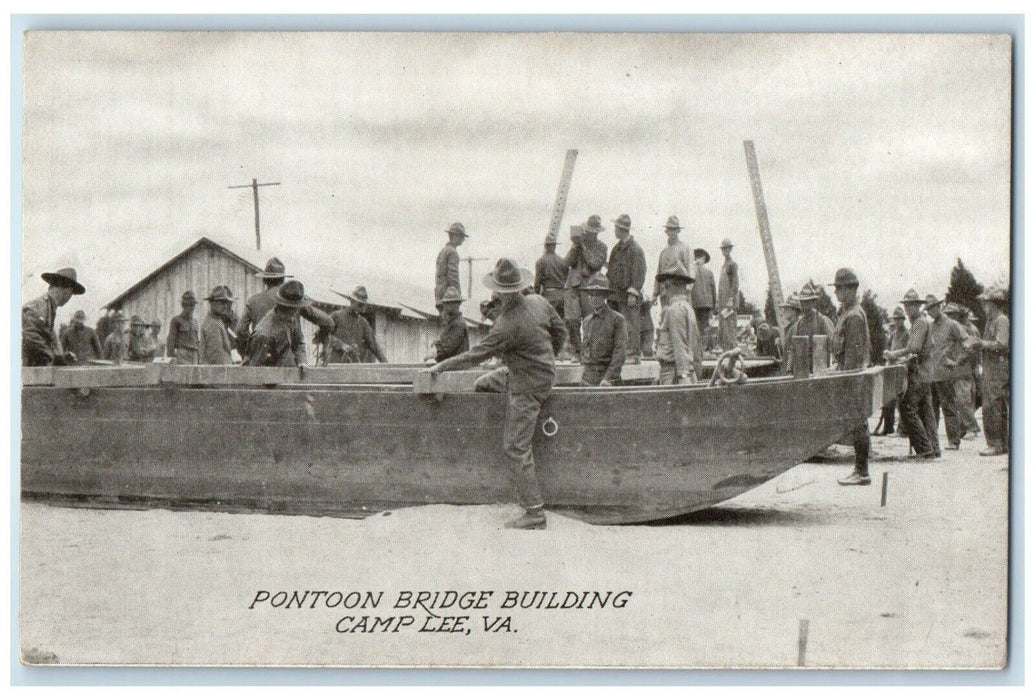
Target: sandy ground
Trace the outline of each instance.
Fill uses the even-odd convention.
[[[933,464],[895,461],[907,451],[904,439],[874,439],[873,486],[844,489],[835,480],[850,470],[850,458],[798,467],[720,507],[660,526],[599,527],[551,514],[547,531],[515,532],[500,527],[515,506],[415,507],[358,520],[261,515],[72,509],[26,502],[21,509],[20,644],[24,660],[38,663],[355,665],[793,667],[1001,667],[1006,660],[1008,459],[977,457],[984,440],[970,441]],[[568,591],[627,592],[624,606],[589,609],[505,609],[507,591],[558,591],[557,605]],[[492,591],[483,609],[394,607],[402,591]],[[251,603],[261,591],[313,591],[302,608]],[[378,607],[344,608],[350,591],[382,593]],[[881,508],[881,475],[888,471],[888,503]],[[503,630],[486,632],[483,617]]]

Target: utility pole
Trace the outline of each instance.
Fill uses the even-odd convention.
[[[578,153],[576,148],[567,150],[561,177],[556,195],[549,226],[548,233],[556,237],[559,231],[565,208],[576,160]]]
[[[768,271],[769,283],[769,293],[776,311],[778,321],[782,322],[783,316],[780,307],[784,300],[770,228],[766,206],[764,200],[758,165],[753,141],[746,140],[743,142],[754,200],[758,224]]]
[[[461,261],[468,263],[469,272],[468,289],[468,295],[467,299],[470,300],[473,292],[473,262],[478,261],[485,261],[490,259],[488,258],[475,258],[470,256],[465,258],[461,258]]]
[[[259,206],[258,188],[262,186],[273,186],[282,184],[278,182],[264,183],[258,183],[257,179],[253,178],[251,184],[236,186],[229,186],[228,189],[243,188],[249,187],[253,190],[254,212],[256,243],[257,250],[261,250]]]

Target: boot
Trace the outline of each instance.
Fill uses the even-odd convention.
[[[536,530],[541,530],[546,528],[546,518],[543,509],[540,507],[526,509],[526,512],[520,517],[506,523],[506,528],[513,529]]]
[[[849,476],[838,480],[838,484],[845,486],[856,485],[863,486],[871,484],[871,477],[867,474],[862,473],[858,471],[853,471]]]

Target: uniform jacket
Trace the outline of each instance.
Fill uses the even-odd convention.
[[[103,354],[103,348],[95,330],[87,326],[78,327],[72,323],[61,337],[61,345],[65,352],[73,352],[77,358],[77,362],[82,363],[90,359],[99,359]]]
[[[675,243],[669,244],[660,252],[658,262],[657,273],[669,270],[677,261],[682,264],[684,270],[689,272],[693,269],[694,261],[692,252],[688,244],[681,240],[677,240]],[[657,297],[660,292],[660,282],[655,280],[653,296]]]
[[[54,331],[56,307],[49,295],[44,295],[27,303],[22,310],[22,360],[24,366],[39,366],[52,364],[62,353],[60,342]]]
[[[457,250],[451,243],[447,243],[438,254],[436,262],[435,295],[436,301],[442,297],[447,287],[452,286],[460,290],[459,270],[460,258]]]
[[[985,348],[981,350],[983,377],[987,380],[994,382],[1007,381],[1009,377],[1010,327],[1010,321],[1007,315],[999,312],[996,316],[989,318],[986,324],[983,339],[994,344],[992,348]]]
[[[536,261],[535,270],[534,292],[541,295],[547,289],[563,289],[568,273],[568,265],[566,259],[555,253],[545,253]]]
[[[250,335],[256,326],[276,305],[276,295],[279,287],[272,287],[252,296],[247,300],[244,310],[236,326],[236,346],[241,356],[246,358],[250,344]],[[321,334],[326,335],[334,325],[329,315],[312,305],[301,307],[299,316],[319,327]],[[297,315],[294,321],[300,326],[298,331],[301,335],[301,325]]]
[[[300,366],[306,363],[306,354],[305,343],[297,317],[284,318],[272,310],[264,316],[255,327],[251,336],[247,364],[251,366],[270,366],[293,367]]]
[[[646,274],[646,266],[645,255],[642,249],[631,235],[623,241],[619,241],[612,247],[607,272],[607,276],[611,289],[608,297],[624,304],[629,293],[642,299],[642,289]]]
[[[892,351],[901,349],[907,347],[909,336],[909,329],[904,328],[900,331],[893,327],[892,327],[887,348]]]
[[[473,366],[492,356],[499,357],[509,369],[509,392],[517,394],[542,394],[551,391],[555,375],[555,354],[561,350],[567,337],[565,324],[550,303],[541,296],[532,294],[514,296],[513,302],[504,306],[487,336],[472,349],[446,361],[445,369],[461,369]]]
[[[330,317],[333,324],[333,328],[327,340],[327,361],[337,363],[360,362],[364,363],[378,361],[387,362],[386,356],[379,346],[372,328],[362,315],[350,309],[334,311]]]
[[[832,347],[832,355],[840,370],[855,370],[867,367],[870,363],[870,342],[868,325],[865,312],[857,301],[850,307],[843,307],[838,315],[833,336]]]
[[[230,336],[223,318],[210,312],[206,317],[201,327],[201,364],[210,365],[228,365],[233,364],[231,353],[232,347]]]
[[[931,346],[929,334],[929,322],[921,313],[916,319],[911,321],[909,332],[909,338],[906,348],[909,354],[916,356],[909,364],[910,377],[918,381],[929,383],[933,380],[933,363],[931,357]]]
[[[128,343],[125,333],[115,330],[108,335],[105,340],[103,358],[119,364],[128,357]]]
[[[604,379],[613,382],[621,377],[621,371],[626,355],[627,325],[624,316],[606,305],[598,311],[591,313],[582,323],[582,364],[606,368]]]
[[[176,348],[192,351],[198,351],[200,339],[198,323],[194,317],[186,318],[181,314],[176,316],[170,321],[167,339],[167,352],[170,357],[176,357]]]
[[[599,240],[590,240],[583,238],[574,242],[565,259],[569,268],[565,288],[576,288],[580,286],[583,280],[587,279],[600,270],[607,261],[607,245]]]
[[[153,360],[156,354],[156,346],[153,338],[146,331],[144,334],[136,335],[131,331],[128,338],[127,351],[128,360],[142,362],[148,362]]]
[[[932,365],[932,377],[931,381],[938,382],[948,381],[954,379],[958,371],[958,364],[966,355],[965,345],[967,338],[966,330],[959,324],[943,312],[936,321],[929,321],[930,346]]]
[[[691,302],[694,309],[703,308],[712,309],[716,308],[717,296],[715,280],[711,270],[703,264],[695,264],[695,279],[691,291]]]
[[[700,333],[696,323],[696,318],[685,295],[679,295],[672,299],[662,311],[658,329],[658,347],[656,355],[659,361],[674,363],[676,367],[676,374],[687,377],[697,376],[695,370],[700,367],[703,356],[703,350]]]
[[[439,338],[433,343],[436,350],[436,362],[440,362],[446,359],[453,357],[469,350],[470,348],[466,323],[460,313],[450,315],[443,328]]]
[[[720,276],[718,282],[718,296],[716,308],[720,309],[725,308],[728,302],[732,299],[735,308],[739,303],[739,268],[735,261],[730,260],[724,262],[720,272]]]

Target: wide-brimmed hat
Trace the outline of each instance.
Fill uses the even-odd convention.
[[[130,322],[130,326],[147,326],[148,324],[138,315],[133,315]]]
[[[281,306],[292,308],[299,308],[308,306],[310,302],[305,296],[305,292],[303,284],[296,280],[289,280],[278,288],[276,294],[276,303]]]
[[[456,287],[448,286],[443,293],[441,298],[436,301],[436,309],[447,303],[462,303],[464,300],[460,292]]]
[[[813,301],[819,299],[821,296],[818,289],[811,283],[806,283],[798,294],[797,297],[799,301]]]
[[[450,234],[457,234],[462,236],[466,238],[469,237],[463,224],[459,222],[454,222],[444,231]]]
[[[350,293],[342,295],[351,300],[361,304],[365,304],[369,303],[369,296],[364,285],[358,285]]]
[[[732,242],[729,238],[724,238],[721,242],[720,249],[732,248],[734,246]]]
[[[796,310],[801,312],[801,305],[799,300],[796,294],[792,293],[788,297],[784,302],[779,305],[780,308],[787,308]]]
[[[659,272],[656,276],[657,282],[662,282],[671,280],[688,284],[694,282],[694,277],[686,270],[681,261],[676,260],[664,270]]]
[[[916,290],[911,288],[906,293],[902,299],[899,303],[903,304],[918,303],[923,303],[923,301],[920,297]]]
[[[84,294],[86,290],[84,286],[77,281],[77,274],[75,268],[63,268],[53,272],[45,272],[41,274],[42,279],[52,286],[71,289],[74,295],[79,295]]]
[[[631,229],[631,217],[627,214],[623,214],[616,218],[613,222],[617,228],[619,228],[628,231]]]
[[[73,315],[73,320],[86,320],[86,315],[85,311],[81,310],[77,310]]]
[[[997,302],[1006,302],[1006,291],[1000,287],[992,285],[988,287],[977,297],[979,300]]]
[[[665,224],[665,230],[682,230],[683,228],[680,224],[678,218],[674,215],[669,216]]]
[[[605,230],[601,222],[601,219],[599,215],[590,215],[583,227],[583,232],[599,233]]]
[[[706,263],[710,262],[711,257],[709,253],[705,249],[701,248],[697,248],[693,251],[695,259],[698,257],[703,257],[705,262]]]
[[[892,318],[906,318],[906,314],[901,306],[897,306],[894,310],[893,315],[892,313]]]
[[[579,288],[580,291],[590,293],[607,293],[611,291],[610,284],[607,278],[604,274],[597,272],[592,275],[588,280],[583,282]]]
[[[491,290],[504,293],[511,292],[519,292],[533,282],[533,275],[528,269],[520,268],[511,258],[501,258],[497,262],[493,271],[483,277],[483,285]]]
[[[923,304],[923,309],[926,310],[934,306],[940,305],[944,303],[944,299],[940,299],[932,294],[928,294],[925,298]]]
[[[224,285],[219,285],[214,287],[210,295],[204,299],[209,302],[224,301],[234,301],[236,300],[228,286]]]
[[[197,300],[195,295],[192,291],[188,290],[182,294],[181,299],[181,304],[196,304]]]
[[[266,279],[279,279],[292,277],[292,275],[285,274],[285,267],[283,262],[276,257],[271,257],[267,262],[264,270],[255,274],[255,276]]]
[[[842,286],[858,286],[859,282],[858,278],[852,269],[848,268],[839,268],[835,274],[835,280],[831,286],[837,287]]]

